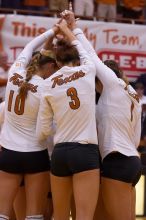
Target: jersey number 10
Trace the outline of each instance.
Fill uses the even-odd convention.
[[[25,96],[20,96],[19,93],[16,97],[14,107],[14,112],[18,115],[22,115],[24,112],[25,98]],[[12,90],[10,90],[9,98],[8,103],[8,111],[11,112],[13,99],[14,93],[14,91]]]

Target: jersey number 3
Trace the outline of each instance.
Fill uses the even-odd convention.
[[[24,112],[25,98],[25,96],[21,96],[21,98],[19,94],[16,96],[14,107],[14,112],[18,115],[22,115]],[[11,89],[10,91],[8,103],[8,111],[11,112],[13,99],[14,93],[13,89],[12,91]]]
[[[68,89],[67,92],[67,97],[68,95],[71,99],[71,101],[69,103],[70,108],[74,110],[78,109],[80,106],[80,101],[78,97],[77,90],[73,87],[72,87]]]

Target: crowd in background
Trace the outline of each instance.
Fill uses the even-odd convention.
[[[73,4],[74,11],[76,15],[86,17],[97,17],[98,20],[107,20],[114,21],[117,19],[125,19],[125,22],[127,22],[126,19],[133,19],[146,20],[146,0],[70,0]],[[42,12],[58,12],[63,11],[63,10],[68,8],[68,0],[13,0],[15,1],[9,0],[0,0],[1,9],[2,8],[17,9],[34,10]]]

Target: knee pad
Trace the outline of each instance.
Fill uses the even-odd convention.
[[[33,215],[29,216],[26,216],[25,220],[44,220],[44,219],[43,215]],[[0,218],[0,220],[1,220],[1,219]]]
[[[4,215],[0,214],[0,220],[9,220],[9,217]]]

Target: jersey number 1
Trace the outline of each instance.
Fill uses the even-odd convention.
[[[22,115],[24,112],[25,98],[25,96],[20,96],[19,93],[16,97],[14,107],[14,112],[18,115]],[[14,93],[14,91],[12,90],[10,90],[9,98],[8,103],[8,111],[11,112],[12,104]]]

